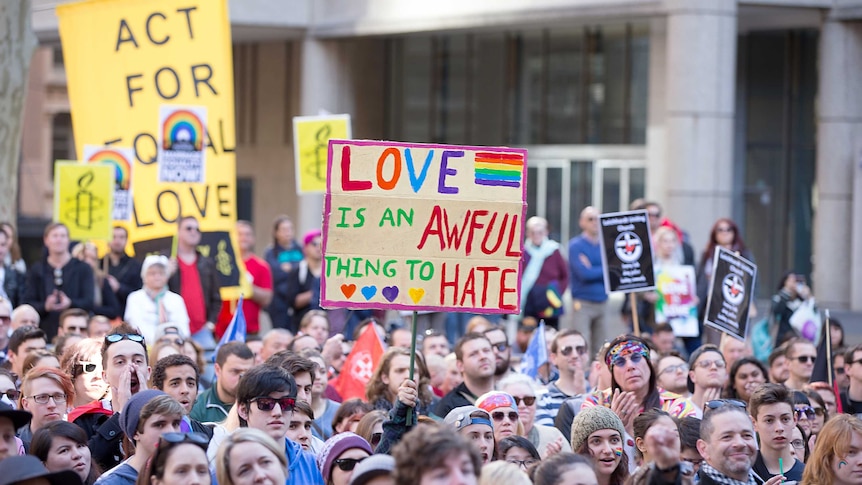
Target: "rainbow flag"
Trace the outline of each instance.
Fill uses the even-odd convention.
[[[524,155],[517,153],[476,152],[474,163],[474,170],[475,184],[485,186],[508,187],[518,188],[521,186],[524,168]]]

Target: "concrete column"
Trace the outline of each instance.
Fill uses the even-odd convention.
[[[300,115],[317,115],[323,112],[335,114],[341,112],[345,103],[345,97],[350,97],[350,91],[341,88],[345,81],[345,64],[339,53],[337,41],[320,40],[307,38],[299,42],[300,56],[300,94]],[[299,238],[307,229],[322,228],[323,193],[298,196],[299,206],[296,231]]]
[[[817,116],[817,171],[816,214],[813,237],[814,253],[814,289],[821,307],[846,308],[862,311],[862,91],[858,90],[862,82],[862,23],[829,21],[824,22],[821,32],[818,111]]]
[[[649,82],[646,141],[647,172],[646,193],[648,199],[657,201],[664,205],[666,204],[667,163],[666,152],[667,143],[666,122],[667,105],[666,107],[667,42],[666,19],[662,17],[652,19],[650,25]]]
[[[664,0],[667,13],[666,61],[666,144],[665,201],[668,215],[690,232],[695,249],[705,245],[711,226],[718,217],[730,216],[732,191],[734,102],[737,24],[737,0]]]

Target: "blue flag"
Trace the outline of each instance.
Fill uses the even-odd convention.
[[[246,329],[246,321],[243,310],[243,297],[240,295],[234,314],[225,332],[218,343],[213,354],[213,358],[214,360],[221,346],[229,342],[236,341],[245,342],[247,330]]]
[[[531,338],[526,351],[524,354],[521,366],[521,373],[529,376],[534,379],[538,380],[539,376],[538,372],[540,367],[548,362],[548,356],[545,335],[545,326],[544,321],[541,321]]]

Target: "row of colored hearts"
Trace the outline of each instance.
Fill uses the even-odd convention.
[[[396,286],[386,286],[380,291],[383,297],[391,303],[399,296],[399,288]],[[374,285],[361,287],[360,291],[363,297],[368,301],[372,299],[377,293],[378,288]],[[409,288],[408,294],[414,303],[418,303],[425,295],[425,290],[422,288]],[[349,299],[354,295],[357,289],[357,284],[342,284],[340,288],[343,294]]]

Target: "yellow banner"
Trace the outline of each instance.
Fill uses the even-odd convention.
[[[234,101],[230,26],[226,0],[92,0],[57,6],[76,145],[80,153],[85,145],[107,145],[130,146],[134,149],[133,208],[130,221],[122,223],[128,228],[130,243],[137,257],[152,253],[170,254],[179,219],[184,216],[196,216],[203,233],[200,251],[217,260],[224,297],[236,297],[236,291],[224,291],[239,286],[242,263],[236,259],[234,228],[236,218]],[[174,182],[160,182],[160,148],[169,141],[195,147],[202,141],[203,156],[171,158],[171,170],[193,174]],[[168,124],[164,113],[206,113],[197,123],[175,115]]]
[[[351,139],[351,134],[350,115],[307,116],[293,118],[297,193],[324,193],[326,189],[327,160],[328,144],[330,139]]]
[[[55,165],[54,184],[54,221],[63,223],[68,227],[70,239],[82,241],[109,238],[112,231],[112,217],[115,180],[115,171],[112,165],[99,163],[83,165],[73,161],[57,161]]]

